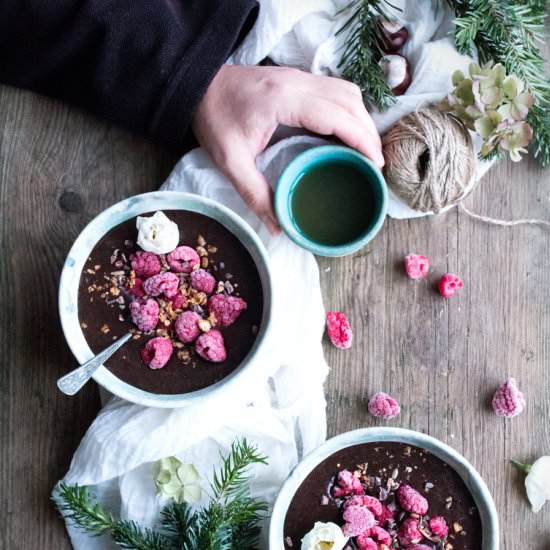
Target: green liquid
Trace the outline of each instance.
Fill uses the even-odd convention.
[[[377,212],[378,202],[367,176],[352,165],[341,163],[329,163],[316,166],[304,173],[295,184],[291,200],[291,210],[295,222],[303,234],[313,241],[323,245],[336,246],[352,242],[363,234],[371,225]]]

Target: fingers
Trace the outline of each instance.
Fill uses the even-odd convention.
[[[275,216],[273,205],[273,192],[265,177],[258,171],[253,157],[249,150],[240,142],[236,141],[230,147],[223,160],[215,161],[230,180],[245,202],[257,215],[266,226],[270,234],[274,236],[279,234],[281,230]]]

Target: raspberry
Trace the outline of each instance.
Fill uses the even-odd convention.
[[[492,406],[494,411],[497,416],[506,417],[510,418],[518,415],[522,413],[526,404],[522,392],[518,389],[516,381],[514,378],[509,378],[496,391],[492,400]]]
[[[151,299],[145,300],[135,300],[130,303],[129,307],[132,320],[139,329],[140,331],[147,332],[152,331],[158,325],[159,311],[159,305],[155,300]]]
[[[197,252],[192,248],[188,246],[179,246],[167,255],[167,260],[172,270],[179,273],[191,273],[196,265],[200,265],[200,258]]]
[[[437,516],[430,519],[429,524],[431,530],[434,535],[441,537],[447,537],[449,530],[447,524],[444,518],[440,516]]]
[[[397,492],[397,497],[400,505],[406,512],[420,515],[424,515],[428,509],[428,501],[419,492],[409,485],[401,485]]]
[[[428,258],[424,256],[415,254],[410,254],[405,257],[405,266],[406,272],[409,278],[415,280],[423,278],[428,274],[430,262]]]
[[[388,546],[392,543],[392,538],[390,534],[384,529],[378,526],[375,526],[370,528],[362,534],[368,536],[378,543]]]
[[[327,331],[329,338],[333,345],[339,348],[344,349],[350,348],[352,343],[353,335],[352,331],[345,314],[340,312],[327,312],[326,318],[327,320]]]
[[[145,346],[141,351],[141,356],[144,362],[152,369],[159,369],[164,367],[168,363],[173,351],[173,345],[169,338],[157,337],[148,341]]]
[[[389,395],[383,392],[378,392],[372,396],[368,403],[368,410],[373,416],[385,419],[390,419],[396,417],[400,412],[400,407],[396,400]]]
[[[351,506],[344,510],[343,517],[344,521],[346,522],[342,529],[345,536],[352,537],[357,536],[376,525],[376,521],[373,514],[364,507],[358,506]]]
[[[408,545],[407,550],[431,550],[433,549],[429,546],[422,544],[415,544],[413,545],[409,546]]]
[[[383,505],[377,498],[367,495],[357,495],[353,496],[346,501],[344,505],[344,509],[350,506],[362,506],[367,508],[378,520],[378,516],[381,516],[383,512]]]
[[[141,298],[145,296],[145,291],[143,287],[143,281],[139,278],[136,277],[133,282],[133,286],[129,288],[129,292],[134,296],[138,298]]]
[[[197,290],[201,292],[205,292],[207,294],[212,294],[213,291],[216,284],[215,278],[208,272],[203,269],[199,269],[192,272],[191,275],[191,286]]]
[[[185,311],[178,316],[175,323],[175,330],[177,335],[181,342],[186,343],[190,343],[196,340],[200,333],[200,329],[197,322],[201,320],[201,316],[197,313],[192,311]]]
[[[182,309],[185,304],[187,303],[187,298],[183,295],[181,293],[178,293],[171,299],[172,309],[176,310],[181,309]]]
[[[208,308],[210,313],[214,314],[217,326],[224,328],[228,327],[236,321],[243,311],[247,309],[247,305],[243,298],[221,294],[218,294],[211,297],[208,302]]]
[[[439,282],[439,290],[442,296],[446,298],[452,297],[463,285],[462,281],[460,279],[457,275],[450,273],[445,273],[441,278]]]
[[[161,267],[160,259],[153,253],[139,250],[131,258],[131,266],[137,277],[146,279],[160,273]]]
[[[379,550],[379,545],[371,538],[364,534],[361,534],[356,537],[355,541],[359,550]]]
[[[222,334],[217,330],[210,330],[209,332],[201,334],[196,341],[195,348],[198,354],[204,359],[211,362],[222,362],[226,360],[227,355]]]
[[[143,287],[148,296],[157,296],[163,293],[168,299],[173,297],[178,293],[179,280],[178,276],[173,273],[167,272],[153,276],[144,281]]]
[[[399,528],[397,533],[398,539],[400,544],[408,548],[409,548],[409,545],[415,544],[419,542],[423,539],[423,534],[418,530],[419,523],[417,519],[411,518],[406,518],[403,522]]]
[[[376,517],[377,520],[381,526],[385,526],[388,522],[389,520],[394,518],[394,514],[384,505],[382,505],[382,513]]]
[[[360,495],[364,492],[360,481],[353,473],[348,470],[341,470],[338,475],[336,484],[333,488],[333,493],[336,498],[340,498],[344,496],[355,495]]]

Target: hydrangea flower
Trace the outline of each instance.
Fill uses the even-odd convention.
[[[155,484],[157,488],[158,494],[167,499],[172,499],[179,504],[186,502],[192,504],[201,500],[202,496],[202,491],[200,485],[200,476],[194,465],[182,463],[177,457],[173,456],[159,460],[156,466],[156,471],[154,477]]]
[[[538,513],[541,509],[547,500],[550,500],[550,456],[543,456],[536,461],[532,465],[524,464],[514,461],[512,461],[514,465],[527,474],[525,481],[526,492],[532,508],[533,512]]]

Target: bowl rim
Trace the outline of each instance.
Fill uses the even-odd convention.
[[[58,308],[62,329],[68,345],[78,362],[82,364],[94,355],[85,338],[78,316],[78,290],[82,269],[94,246],[110,229],[135,216],[152,211],[187,210],[200,213],[217,221],[232,233],[250,253],[258,270],[262,285],[263,297],[263,311],[258,334],[251,349],[240,364],[224,378],[209,386],[184,394],[155,394],[128,384],[116,376],[102,364],[91,378],[110,392],[126,400],[140,405],[164,408],[173,408],[191,405],[204,398],[228,390],[239,383],[244,376],[254,368],[257,358],[265,348],[268,336],[272,331],[273,282],[269,256],[261,239],[248,223],[231,209],[211,199],[192,193],[176,191],[154,191],[129,197],[112,205],[93,218],[80,233],[69,250],[61,272],[58,295]]]
[[[299,246],[319,256],[330,257],[342,257],[358,251],[375,237],[384,223],[387,214],[388,200],[388,189],[383,175],[370,159],[352,148],[340,145],[319,145],[302,152],[289,162],[279,177],[274,194],[274,205],[278,220],[283,230],[288,237]],[[378,218],[374,224],[364,233],[351,242],[340,245],[325,245],[315,242],[304,235],[294,227],[288,203],[289,192],[296,180],[295,170],[302,171],[317,161],[323,162],[332,158],[342,158],[344,157],[358,161],[369,168],[374,175],[380,191],[382,202]]]
[[[382,427],[369,427],[346,432],[329,439],[311,452],[298,463],[284,483],[275,501],[269,527],[269,550],[284,550],[284,523],[288,507],[297,489],[310,472],[325,459],[339,450],[362,443],[379,442],[394,442],[405,443],[424,448],[448,464],[460,475],[471,494],[480,513],[483,533],[482,550],[499,550],[499,524],[497,511],[491,493],[480,475],[470,462],[453,448],[433,437],[416,431],[402,428]],[[456,467],[463,469],[462,474]]]

